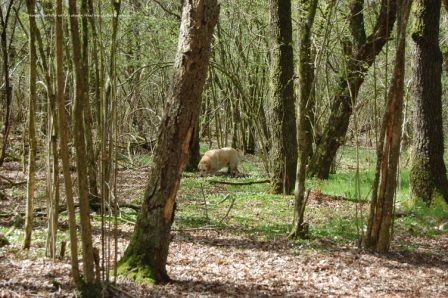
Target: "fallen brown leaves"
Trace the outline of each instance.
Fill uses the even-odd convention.
[[[136,296],[143,295],[173,297],[324,297],[332,296],[345,297],[448,297],[448,259],[442,251],[440,255],[426,256],[418,252],[408,253],[395,252],[385,257],[369,253],[353,248],[345,247],[321,252],[294,247],[287,239],[263,242],[239,238],[225,232],[209,231],[191,233],[175,233],[170,251],[168,270],[173,282],[167,285],[146,288],[142,291],[135,291]],[[433,240],[442,246],[448,244],[448,237]]]
[[[61,261],[55,261],[45,258],[40,258],[32,256],[36,254],[36,250],[43,250],[39,248],[33,248],[29,251],[23,251],[19,246],[6,246],[0,249],[0,297],[74,297],[74,288],[73,281],[70,275],[70,266],[68,258]]]
[[[229,226],[225,229],[180,230],[173,233],[167,269],[172,282],[156,286],[139,284],[118,276],[116,287],[124,292],[109,292],[111,296],[122,296],[126,293],[135,297],[448,297],[448,235],[443,234],[433,238],[414,236],[410,233],[397,235],[393,245],[393,252],[385,256],[368,253],[351,245],[339,246],[331,239],[317,239],[297,245],[282,236],[275,240],[261,241],[237,235],[233,232],[239,227]],[[31,251],[23,251],[17,242],[0,248],[0,297],[74,297],[74,288],[70,274],[70,263],[67,257],[54,261],[44,258],[44,244],[35,242]],[[121,198],[127,203],[141,196],[146,182],[145,173],[132,175],[128,172],[120,187]],[[327,204],[331,210],[343,210],[347,207],[343,202],[329,198],[311,197],[310,204],[314,207]],[[121,224],[119,238],[119,256],[124,252],[133,228],[130,224]],[[21,201],[10,195],[7,201],[0,202],[2,210],[12,211]],[[3,227],[11,225],[12,219],[4,218],[0,223]],[[401,243],[413,243],[413,251],[401,247]],[[94,241],[98,246],[101,242],[100,234],[96,233]],[[22,233],[19,229],[13,233]]]
[[[168,272],[173,281],[169,284],[157,286],[139,285],[120,276],[117,281],[118,288],[136,297],[326,297],[330,296],[347,297],[448,297],[448,259],[446,255],[448,244],[448,236],[432,240],[422,239],[415,252],[394,252],[385,257],[346,247],[335,249],[318,251],[296,247],[285,239],[274,241],[259,241],[244,239],[222,231],[197,231],[185,233],[175,232],[170,249],[168,264]],[[54,262],[44,258],[27,259],[27,253],[16,247],[1,248],[0,255],[0,297],[74,297],[68,259]],[[439,253],[429,255],[425,249],[435,250]],[[121,252],[125,247],[126,242],[121,242]]]

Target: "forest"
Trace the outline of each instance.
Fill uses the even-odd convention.
[[[446,168],[448,125],[448,0],[240,0],[134,0],[130,1],[60,0],[8,0],[0,3],[0,297],[448,297],[448,181]],[[203,172],[203,164],[214,155],[208,150],[232,147],[221,151],[219,171]]]

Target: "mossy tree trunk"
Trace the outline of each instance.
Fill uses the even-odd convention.
[[[441,82],[442,64],[442,55],[439,45],[439,33],[441,1],[416,0],[413,8],[414,24],[411,35],[413,42],[413,65],[414,115],[414,140],[411,161],[410,179],[411,197],[430,203],[437,197],[441,198],[448,202],[448,182],[443,158],[444,152],[444,146],[442,112],[442,86]]]
[[[206,78],[213,31],[218,19],[219,7],[216,0],[196,0],[194,1],[184,1],[179,38],[178,50],[175,60],[172,84],[162,122],[159,128],[158,143],[155,150],[153,164],[151,168],[142,206],[130,243],[118,265],[118,273],[143,282],[149,282],[162,283],[170,280],[166,270],[166,264],[170,239],[170,232],[175,210],[175,199],[180,182],[183,167],[186,161],[193,132],[198,120],[203,86]]]
[[[279,194],[283,193],[290,194],[294,188],[297,166],[297,153],[296,116],[294,88],[294,65],[292,39],[291,0],[269,0],[270,12],[271,51],[270,82],[270,119],[272,132],[271,167],[271,184],[270,189],[272,193]]]
[[[347,57],[346,65],[339,81],[338,92],[333,98],[330,110],[330,115],[328,120],[324,127],[321,139],[310,161],[308,169],[308,176],[315,177],[322,179],[328,179],[332,163],[340,146],[344,143],[347,130],[359,90],[363,82],[368,70],[373,63],[375,59],[389,39],[396,19],[396,1],[382,0],[380,9],[373,32],[370,36],[366,36],[364,24],[364,0],[352,0],[350,18],[350,27],[352,38],[351,44],[347,44],[347,49],[345,54]]]
[[[306,231],[303,226],[304,218],[304,211],[306,202],[304,197],[305,193],[306,167],[308,159],[309,148],[311,147],[310,137],[311,133],[310,110],[313,93],[313,86],[314,74],[313,63],[311,53],[311,29],[313,25],[317,7],[318,0],[303,0],[299,11],[304,12],[300,17],[301,22],[299,53],[299,89],[298,122],[298,144],[299,152],[298,156],[296,181],[294,195],[295,199],[294,212],[294,218],[291,235],[292,238],[305,237]]]
[[[388,252],[390,246],[394,204],[394,200],[397,183],[397,176],[403,115],[404,82],[405,64],[406,30],[412,0],[397,0],[398,5],[397,28],[397,45],[394,71],[388,94],[388,98],[384,112],[377,151],[377,163],[371,202],[367,233],[364,244],[366,248],[382,253]]]

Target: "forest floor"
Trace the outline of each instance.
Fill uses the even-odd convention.
[[[172,282],[158,286],[138,284],[123,277],[118,277],[114,286],[108,292],[111,297],[448,297],[448,238],[445,219],[435,224],[431,222],[422,227],[400,224],[401,218],[397,218],[396,230],[390,253],[381,256],[358,248],[355,240],[328,234],[324,230],[331,229],[335,222],[330,220],[337,212],[341,224],[357,210],[357,204],[313,191],[310,196],[307,209],[310,215],[308,219],[311,226],[325,225],[319,237],[317,228],[308,240],[292,241],[286,237],[290,218],[281,218],[279,210],[291,212],[293,198],[289,196],[275,197],[284,205],[276,205],[274,199],[266,204],[266,196],[262,186],[248,186],[242,191],[240,187],[233,193],[236,198],[230,209],[230,201],[220,203],[224,195],[236,187],[217,184],[203,189],[208,180],[189,175],[184,177],[178,197],[178,210],[173,228],[173,236],[169,252],[167,269]],[[59,257],[54,260],[45,257],[45,217],[37,217],[35,223],[31,250],[23,250],[20,245],[23,238],[23,229],[16,229],[8,234],[10,244],[0,247],[0,297],[74,297],[74,286],[71,278],[69,257]],[[25,177],[18,163],[7,163],[2,168],[0,193],[4,194],[0,199],[0,234],[7,234],[12,228],[15,214],[25,209],[26,185],[22,184],[14,187],[5,187],[6,183],[25,181]],[[119,171],[119,199],[122,203],[137,204],[142,198],[147,176],[147,169],[123,169]],[[133,230],[132,215],[120,221],[118,231],[118,259],[122,254]],[[43,167],[39,173],[35,207],[44,206],[45,202]],[[94,229],[94,246],[101,248],[101,222],[98,216],[94,216],[92,221]],[[67,239],[67,226],[62,213],[60,223],[61,239]],[[216,199],[206,194],[216,193]],[[317,210],[327,210],[317,216]],[[205,199],[210,209],[205,209]]]

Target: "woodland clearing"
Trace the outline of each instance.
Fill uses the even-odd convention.
[[[395,234],[390,254],[385,255],[375,254],[359,249],[354,220],[361,205],[365,216],[368,205],[349,201],[340,196],[324,195],[318,188],[311,191],[306,212],[310,230],[309,239],[293,241],[287,238],[292,212],[293,196],[273,196],[266,193],[267,184],[230,185],[218,183],[222,180],[237,182],[262,180],[253,166],[256,157],[247,157],[241,169],[248,174],[247,178],[233,179],[223,176],[202,179],[195,174],[185,173],[178,195],[178,204],[167,268],[173,282],[163,285],[142,285],[120,276],[107,293],[112,297],[448,297],[448,241],[446,217],[433,218],[417,210],[424,208],[420,206],[413,211],[405,210],[395,221]],[[70,272],[70,257],[59,257],[54,261],[45,257],[46,216],[37,216],[34,225],[32,248],[28,251],[21,249],[23,232],[19,227],[8,235],[9,244],[0,247],[0,297],[74,297],[74,287]],[[119,169],[118,197],[121,203],[137,205],[141,201],[147,177],[147,167],[124,168]],[[2,178],[2,191],[5,195],[0,201],[0,233],[6,234],[14,224],[14,215],[25,209],[26,185],[5,188],[8,181]],[[118,258],[122,255],[133,229],[132,220],[136,214],[135,210],[123,208],[118,224]],[[23,181],[25,177],[18,162],[6,162],[1,175],[11,181]],[[40,166],[36,208],[45,206],[44,167]],[[94,246],[101,247],[101,221],[99,215],[93,215]],[[68,240],[67,224],[61,214],[59,240]]]

